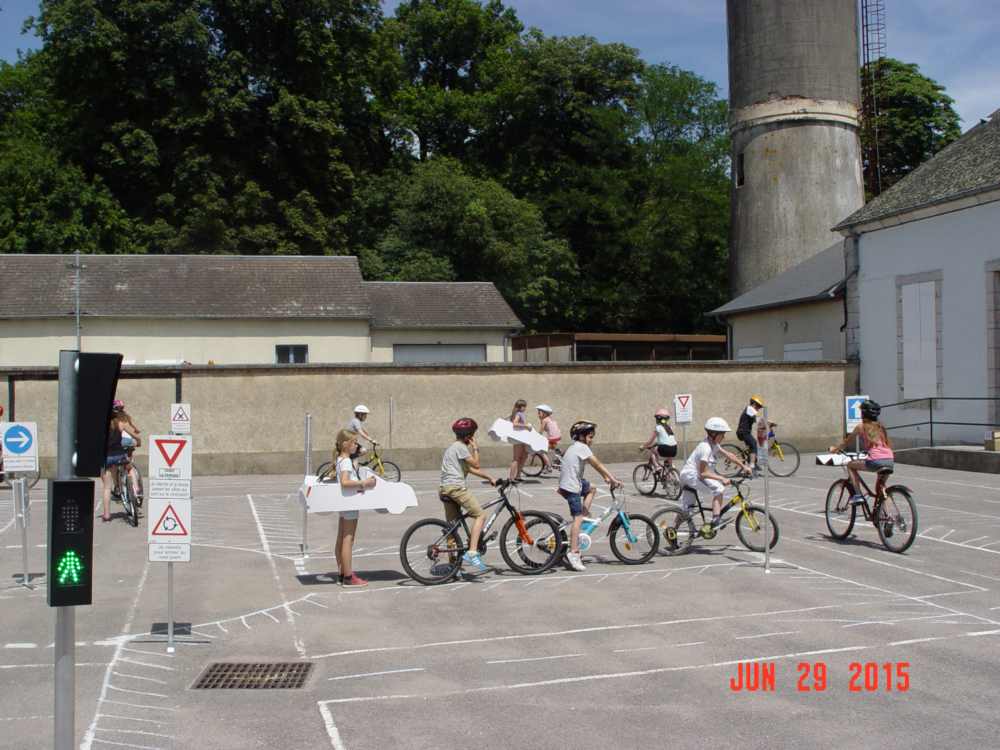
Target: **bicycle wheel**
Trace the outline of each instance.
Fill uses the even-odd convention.
[[[737,476],[740,472],[742,468],[739,464],[735,464],[726,457],[720,454],[716,467],[716,471],[721,475],[727,478],[732,478]],[[745,448],[732,444],[722,444],[721,448],[727,451],[737,457],[741,457],[745,459]]]
[[[879,535],[884,546],[891,551],[898,553],[902,553],[910,547],[915,539],[917,531],[917,510],[914,502],[908,491],[902,487],[897,486],[886,489],[886,498],[879,506],[877,525]]]
[[[530,543],[522,539],[517,522],[517,517],[512,515],[503,527],[500,537],[500,550],[504,560],[511,569],[526,575],[540,574],[550,568],[560,559],[562,548],[558,526],[548,514],[535,511],[526,511],[521,514],[523,518],[525,531],[531,539]]]
[[[135,473],[135,483],[137,488],[136,503],[138,507],[142,507],[144,496],[144,487],[141,472],[137,464],[133,463],[132,466]]]
[[[765,543],[764,530],[764,519],[765,513],[762,507],[750,504],[749,511],[755,523],[756,531],[752,528],[746,515],[740,510],[735,525],[738,538],[748,549],[758,552],[763,552]],[[767,516],[771,538],[769,546],[772,550],[777,544],[779,537],[779,528],[776,520],[772,514],[768,513]]]
[[[315,471],[315,475],[320,478],[324,477],[324,476],[334,468],[332,462],[323,462]]]
[[[850,503],[852,492],[850,485],[846,479],[839,479],[832,484],[828,491],[826,500],[825,513],[826,524],[831,537],[840,540],[847,538],[851,532],[855,522],[857,507]]]
[[[425,585],[433,585],[443,583],[455,577],[460,570],[462,554],[466,551],[466,547],[462,542],[457,531],[452,529],[450,524],[438,519],[427,518],[416,522],[404,533],[400,546],[400,560],[407,573],[416,581]]]
[[[382,472],[378,472],[381,477],[390,482],[399,482],[401,478],[401,471],[397,464],[390,461],[381,461]]]
[[[633,482],[637,492],[643,495],[648,496],[652,495],[655,491],[658,479],[657,474],[648,463],[635,465],[632,475]]]
[[[630,539],[624,525],[619,518],[610,532],[610,545],[613,552],[618,559],[625,564],[632,565],[646,563],[655,555],[659,545],[659,532],[656,525],[645,515],[629,513],[628,517],[629,525],[634,541]]]
[[[527,476],[534,478],[540,476],[545,466],[541,452],[533,452],[529,457],[522,468],[522,473]]]
[[[661,554],[670,556],[688,553],[696,535],[694,525],[689,516],[677,508],[666,507],[659,510],[651,517],[652,522],[656,525],[660,535],[660,545],[658,550]]]
[[[121,497],[126,520],[132,527],[138,527],[138,510],[135,495],[127,472],[119,470],[119,480],[121,487]]]
[[[662,473],[659,480],[666,499],[671,502],[675,502],[679,500],[682,490],[682,485],[678,471],[672,467]]]
[[[800,464],[800,455],[798,449],[790,443],[774,441],[769,450],[768,463],[768,469],[773,476],[780,477],[788,477],[796,472]]]

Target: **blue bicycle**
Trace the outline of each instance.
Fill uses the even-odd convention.
[[[606,519],[612,519],[607,531],[612,552],[623,564],[634,565],[648,562],[657,552],[660,536],[658,528],[648,516],[627,512],[625,494],[622,489],[618,495],[613,488],[611,494],[611,506],[595,506],[603,510],[599,517],[585,517],[579,537],[580,554],[586,553],[592,546],[597,529]],[[561,557],[565,563],[565,555],[569,550],[569,528],[572,522],[555,513],[550,513],[558,525],[559,538],[540,538],[537,543],[553,549],[562,546]]]

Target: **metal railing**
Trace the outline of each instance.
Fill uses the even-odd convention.
[[[883,413],[886,409],[899,408],[922,403],[926,404],[927,420],[889,426],[885,426],[886,431],[896,430],[913,427],[928,426],[928,435],[931,447],[935,446],[934,430],[935,426],[958,426],[996,428],[1000,428],[1000,423],[989,422],[952,421],[945,419],[935,419],[935,402],[950,402],[954,401],[969,402],[989,402],[996,403],[1000,402],[1000,397],[931,397],[927,398],[911,399],[882,405]]]

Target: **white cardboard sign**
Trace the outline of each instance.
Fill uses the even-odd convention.
[[[190,482],[192,475],[192,449],[190,436],[166,435],[150,436],[149,459],[149,471],[148,475],[150,480],[186,480]]]
[[[191,408],[190,403],[172,403],[170,409],[171,432],[175,434],[191,434]]]
[[[190,544],[191,538],[191,523],[192,501],[188,499],[178,499],[150,498],[148,502],[147,531],[147,543],[182,544]]]
[[[340,484],[335,482],[320,482],[316,476],[306,476],[299,492],[299,501],[308,513],[324,513],[351,510],[366,510],[387,511],[394,514],[403,513],[408,507],[417,507],[418,503],[416,495],[412,487],[402,482],[389,482],[369,472],[363,471],[362,477],[375,476],[376,486],[363,492],[356,489],[343,490]]]
[[[674,396],[674,418],[675,424],[688,424],[693,422],[693,398],[691,394],[678,394]]]
[[[37,427],[35,422],[0,422],[0,450],[3,456],[3,464],[5,472],[33,472],[38,470],[38,450]]]
[[[493,440],[507,443],[514,442],[527,445],[532,451],[539,452],[548,450],[548,439],[543,435],[532,428],[528,429],[515,429],[511,421],[504,419],[497,419],[488,430],[488,434]]]

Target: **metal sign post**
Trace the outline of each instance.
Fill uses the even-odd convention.
[[[305,436],[304,440],[305,456],[305,475],[309,477],[312,473],[311,461],[312,447],[312,418],[310,413],[306,413],[305,418]],[[308,559],[308,515],[306,507],[303,505],[302,518],[302,532],[301,551],[303,559]]]
[[[56,607],[56,620],[54,644],[54,747],[58,750],[71,750],[75,745],[75,608],[70,606]],[[60,480],[75,478],[75,441],[77,429],[78,363],[78,351],[62,350],[59,356],[57,432],[57,475]]]
[[[764,573],[770,573],[770,536],[769,509],[769,481],[768,476],[769,436],[770,426],[767,413],[767,406],[762,408],[761,415],[758,419],[757,430],[757,468],[762,472],[764,489]]]
[[[23,572],[21,585],[33,591],[34,587],[30,583],[30,576],[28,564],[28,535],[27,531],[30,521],[30,500],[27,479],[23,478],[18,478],[11,481],[17,526],[21,529],[22,553],[22,568]]]

